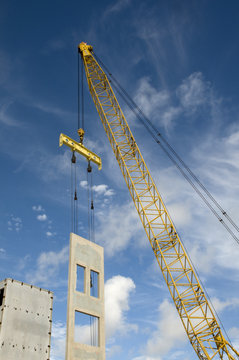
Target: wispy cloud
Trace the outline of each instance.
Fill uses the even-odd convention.
[[[51,52],[55,52],[60,51],[66,49],[67,45],[66,41],[65,41],[62,39],[53,39],[48,41],[43,50],[43,54],[47,54]]]
[[[103,211],[97,213],[97,228],[98,230],[96,236],[97,236],[96,240],[102,245],[104,246],[106,255],[109,256],[113,256],[121,251],[125,250],[129,245],[137,239],[137,243],[142,245],[142,231],[140,222],[136,211],[133,204],[129,203],[118,205],[113,204]]]
[[[21,218],[16,216],[10,215],[10,217],[7,223],[8,227],[9,232],[10,231],[14,231],[18,232],[22,229],[23,223]]]
[[[20,164],[15,171],[17,173],[22,171],[26,169],[34,172],[38,175],[40,179],[47,182],[57,180],[63,175],[70,171],[71,162],[70,161],[70,151],[66,150],[55,155],[47,153],[43,147],[36,149],[31,152],[27,154],[20,154],[19,157],[21,160]]]
[[[195,112],[199,106],[203,105],[210,101],[211,96],[211,86],[209,82],[204,81],[203,77],[201,72],[196,72],[191,74],[188,78],[184,79],[182,83],[178,88],[176,92],[179,98],[180,102],[182,106],[186,111]]]
[[[64,110],[63,109],[52,104],[48,104],[43,102],[44,101],[34,101],[34,99],[30,99],[29,97],[29,101],[27,105],[35,108],[41,111],[61,118],[65,120],[68,120],[75,117],[75,119],[77,115],[71,112]]]
[[[54,360],[62,360],[65,358],[65,354],[66,334],[66,325],[59,321],[55,322],[53,322],[52,327],[51,349],[51,359]]]
[[[11,106],[14,102],[13,100],[9,100],[4,102],[0,105],[0,123],[1,121],[4,125],[11,126],[18,126],[20,125],[19,121],[18,121],[9,114],[9,110]]]
[[[183,240],[187,247],[194,264],[202,273],[207,274],[216,266],[217,272],[221,271],[224,276],[230,276],[230,272],[225,271],[238,268],[238,263],[239,249],[237,244],[225,230],[219,222],[210,212],[205,206],[197,195],[184,180],[173,166],[169,166],[168,168],[154,172],[154,177],[167,206],[170,213]],[[193,169],[196,174],[200,174],[200,179],[204,183],[221,205],[235,221],[237,224],[239,221],[237,209],[237,204],[239,196],[239,186],[236,180],[239,176],[239,167],[238,163],[239,153],[239,143],[236,141],[239,130],[234,127],[226,134],[216,135],[205,137],[199,146],[191,153],[190,158],[193,165]]]
[[[116,1],[106,9],[104,14],[102,15],[105,17],[109,16],[109,15],[118,13],[122,11],[122,10],[126,8],[131,4],[132,0],[118,0]]]
[[[239,300],[238,298],[234,298],[225,300],[224,301],[214,297],[210,299],[213,305],[217,312],[221,312],[225,309],[229,307],[231,308],[235,307],[239,307]]]
[[[51,286],[51,287],[62,284],[62,281],[55,281],[59,275],[60,267],[65,264],[68,260],[68,246],[63,248],[57,252],[52,251],[46,252],[42,252],[39,256],[36,263],[36,267],[33,271],[26,273],[26,278],[29,283],[44,286]]]
[[[182,6],[174,7],[174,10],[165,18],[162,11],[162,17],[158,16],[159,11],[157,3],[150,7],[148,7],[145,3],[137,8],[137,15],[134,19],[133,23],[137,36],[142,42],[144,50],[150,60],[150,64],[154,67],[161,83],[166,88],[170,70],[172,73],[173,63],[178,65],[174,68],[176,73],[181,69],[186,67],[187,61],[187,47],[188,41],[192,36],[195,24],[192,20],[192,12],[193,4],[187,7]],[[194,18],[195,20],[198,14],[194,12]]]
[[[182,348],[185,346],[187,339],[184,329],[181,323],[177,313],[173,305],[166,299],[160,305],[158,309],[158,322],[156,319],[156,330],[152,331],[145,347],[142,351],[143,355],[133,360],[149,360],[159,360],[163,359],[165,355],[169,353],[171,349],[175,348]]]
[[[191,74],[186,78],[182,82],[178,87],[170,91],[161,90],[154,87],[149,78],[145,77],[139,80],[137,90],[134,99],[137,104],[143,111],[146,116],[157,125],[163,127],[166,132],[172,129],[182,116],[183,117],[190,118],[191,123],[196,115],[201,115],[207,112],[207,118],[214,121],[220,121],[221,104],[222,100],[215,95],[211,83],[205,80],[201,72],[196,72]]]
[[[44,207],[43,209],[42,205],[36,205],[32,206],[33,211],[40,212],[45,212]]]
[[[166,131],[172,128],[174,120],[182,113],[182,108],[179,103],[173,104],[172,95],[169,91],[161,90],[156,89],[151,83],[149,78],[143,78],[139,81],[139,85],[134,99],[138,106],[143,110],[144,114],[154,122],[158,122],[162,126],[164,127]]]

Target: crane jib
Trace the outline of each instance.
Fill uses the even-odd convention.
[[[215,315],[199,281],[197,275],[180,239],[164,203],[157,189],[143,158],[106,75],[93,55],[93,48],[85,43],[81,43],[78,48],[83,60],[88,84],[91,95],[121,170],[145,231],[153,250],[187,335],[199,359],[227,359],[234,360],[239,354],[224,337]]]

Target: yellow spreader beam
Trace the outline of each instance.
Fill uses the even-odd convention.
[[[66,135],[61,133],[59,139],[59,146],[61,146],[64,144],[71,148],[72,151],[75,151],[86,158],[89,161],[91,161],[97,165],[98,165],[98,170],[101,170],[102,166],[102,162],[100,157],[96,154],[90,150],[88,149],[82,144],[72,139]]]

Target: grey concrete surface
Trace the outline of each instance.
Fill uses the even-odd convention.
[[[0,360],[50,360],[50,346],[52,319],[53,293],[49,291],[11,279],[6,279],[0,282],[0,294],[2,294],[0,302]]]
[[[104,306],[104,252],[102,247],[75,234],[70,233],[70,249],[69,264],[68,287],[67,320],[66,358],[66,360],[105,360],[105,329]],[[90,323],[84,323],[76,324],[76,312],[90,318]],[[83,267],[83,279],[77,279],[77,265]],[[97,284],[94,284],[92,278],[92,270],[97,274],[96,278]],[[77,291],[77,285],[79,280],[83,281],[83,286],[81,286],[81,291]],[[95,285],[95,293],[92,292]]]

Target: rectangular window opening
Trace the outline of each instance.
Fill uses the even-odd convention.
[[[1,289],[0,290],[0,306],[2,306],[3,302],[4,292],[4,288],[3,288]]]
[[[96,272],[92,270],[90,272],[90,295],[94,297],[99,298],[99,273]]]
[[[92,346],[97,347],[99,346],[99,318],[89,314],[84,313],[77,311],[75,311],[75,320],[74,337],[74,341],[78,343]]]
[[[83,292],[81,293],[85,293],[85,267],[77,264],[76,275],[76,291]]]

